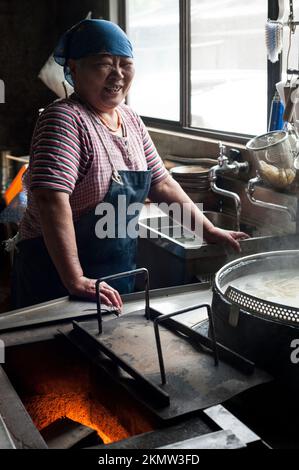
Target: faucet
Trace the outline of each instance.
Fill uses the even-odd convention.
[[[209,176],[210,186],[212,191],[217,194],[223,196],[228,197],[233,199],[235,204],[237,219],[237,230],[240,230],[241,204],[241,200],[238,194],[231,191],[225,190],[217,186],[217,176],[220,174],[231,173],[237,175],[241,172],[249,172],[249,164],[246,162],[239,162],[233,159],[234,158],[229,159],[226,155],[226,148],[220,141],[219,145],[220,153],[218,160],[218,164],[210,169]],[[240,152],[231,150],[231,154],[240,154]]]
[[[293,222],[297,220],[297,215],[295,209],[280,205],[263,201],[255,199],[254,195],[257,183],[258,184],[262,185],[263,181],[261,177],[258,175],[257,176],[249,181],[246,191],[248,198],[253,205],[264,208],[276,210],[288,213],[290,217]]]

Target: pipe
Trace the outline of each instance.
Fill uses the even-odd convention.
[[[215,193],[219,195],[233,199],[235,204],[237,219],[237,225],[236,230],[239,231],[240,227],[241,210],[242,210],[241,204],[241,200],[238,194],[218,187],[216,181],[217,183],[217,175],[222,174],[227,172],[231,172],[237,175],[242,171],[248,171],[249,166],[247,162],[243,163],[235,162],[230,163],[228,158],[222,154],[218,160],[219,164],[215,166],[210,169],[209,177],[211,190]]]
[[[287,212],[290,217],[292,221],[296,221],[296,213],[294,209],[289,208],[286,206],[284,206],[255,199],[254,196],[255,190],[255,186],[258,184],[263,184],[263,182],[262,178],[258,175],[258,176],[250,180],[247,187],[246,192],[248,198],[252,204],[259,207],[264,208],[281,211],[282,212]]]

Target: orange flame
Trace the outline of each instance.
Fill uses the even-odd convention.
[[[43,396],[35,396],[23,401],[37,428],[41,430],[57,420],[65,417],[96,430],[98,434],[105,444],[119,441],[128,438],[130,434],[113,414],[108,410],[96,399],[92,399],[85,393],[76,394],[71,392],[58,395],[53,393]]]
[[[12,375],[17,390],[34,423],[39,431],[62,418],[68,418],[96,430],[105,444],[119,441],[129,437],[153,430],[152,419],[121,389],[101,375],[99,369],[95,369],[85,358],[66,347],[64,343],[54,341],[24,346],[8,353],[6,364],[8,375]]]
[[[34,354],[34,358],[23,353],[22,367],[19,354],[17,374],[21,374],[18,380],[22,387],[23,397],[23,402],[36,426],[40,431],[61,418],[68,418],[79,423],[96,430],[98,434],[105,444],[119,441],[135,435],[153,430],[150,420],[132,399],[114,385],[101,376],[99,371],[83,360],[70,358],[65,359],[58,349],[50,357],[44,353],[43,361],[37,361],[38,354]],[[59,354],[59,361],[54,358]]]

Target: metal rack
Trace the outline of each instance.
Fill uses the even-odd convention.
[[[166,314],[150,307],[149,274],[145,268],[99,279],[96,283],[98,298],[96,320],[73,322],[73,329],[66,337],[114,380],[157,414],[164,419],[169,419],[195,410],[202,409],[221,400],[220,396],[223,392],[222,385],[218,392],[215,382],[223,384],[234,374],[237,382],[245,384],[261,380],[260,372],[255,369],[255,364],[216,341],[212,311],[209,304],[203,303],[195,305]],[[145,279],[145,308],[110,319],[103,324],[102,314],[104,313],[99,296],[101,282],[114,280],[137,275],[143,275]],[[192,328],[176,320],[178,316],[199,309],[206,309],[208,316],[205,333],[200,328],[202,324],[195,324]],[[213,393],[207,392],[211,387],[210,381],[213,383]],[[220,364],[219,357],[225,361]],[[211,376],[211,366],[214,371]]]

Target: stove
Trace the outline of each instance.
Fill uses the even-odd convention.
[[[267,433],[260,439],[258,423],[253,423],[252,431],[246,424],[246,410],[251,400],[245,395],[272,386],[271,377],[228,349],[214,344],[207,334],[212,293],[209,285],[195,284],[189,286],[162,289],[150,292],[150,312],[146,311],[143,292],[124,296],[124,314],[117,319],[113,313],[102,314],[102,334],[100,335],[96,303],[66,298],[1,315],[0,320],[0,338],[5,344],[5,363],[0,370],[0,448],[83,448],[114,449],[237,448],[266,446]]]

